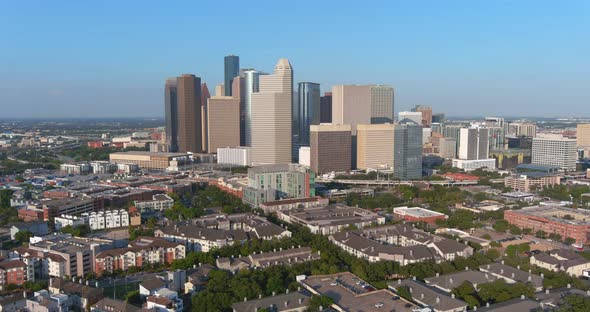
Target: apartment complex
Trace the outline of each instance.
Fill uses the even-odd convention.
[[[351,149],[352,141],[350,125],[321,124],[322,125],[312,125],[310,128],[310,166],[313,171],[319,174],[335,171],[334,172],[350,171],[352,160]]]
[[[318,260],[320,259],[320,254],[317,252],[313,252],[310,247],[291,247],[293,248],[274,250],[271,252],[264,252],[256,253],[246,256],[236,258],[232,257],[225,257],[216,259],[216,264],[218,268],[234,272],[244,269],[262,269],[277,265],[283,265],[288,266],[296,264]]]
[[[153,196],[151,200],[139,200],[134,202],[135,207],[141,212],[162,211],[172,208],[174,201],[172,198],[165,194],[158,194]]]
[[[173,243],[161,238],[147,237],[140,237],[129,243],[129,247],[112,249],[101,252],[96,255],[95,262],[95,273],[99,276],[106,272],[112,272],[118,270],[125,271],[132,267],[141,267],[145,264],[170,264],[175,260],[180,259],[184,259],[186,255],[186,250],[184,245],[179,243]]]
[[[268,202],[280,199],[293,198],[303,198],[315,196],[315,173],[308,168],[297,164],[278,164],[276,165],[266,165],[254,167],[248,169],[248,185],[244,190],[244,194],[243,201],[253,207],[257,207],[262,203]]]
[[[576,140],[560,137],[534,137],[532,143],[532,165],[552,166],[559,167],[561,170],[574,171],[576,168],[577,153]]]
[[[549,234],[553,233],[558,234],[564,239],[569,237],[574,239],[577,245],[587,245],[590,241],[590,212],[583,209],[574,209],[557,206],[534,206],[516,210],[506,210],[504,213],[504,219],[522,229],[531,229],[533,233],[539,231],[543,231]]]
[[[237,166],[250,166],[252,163],[252,148],[244,146],[235,146],[233,147],[225,147],[217,149],[217,160],[218,164],[224,165]]]
[[[541,172],[526,172],[512,175],[505,177],[504,185],[511,188],[515,191],[530,192],[534,189],[543,189],[541,188],[557,185],[559,185],[562,177],[558,175]]]
[[[384,169],[393,168],[394,144],[394,134],[395,126],[392,124],[379,124],[365,125],[357,125],[357,162],[356,167],[363,170],[372,169]]]

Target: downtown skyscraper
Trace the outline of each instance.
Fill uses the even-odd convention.
[[[224,57],[224,96],[232,96],[232,89],[233,79],[239,75],[239,57],[234,55],[229,55]]]
[[[166,80],[165,87],[165,123],[166,139],[166,143],[169,147],[169,151],[174,152],[178,151],[178,118],[177,95],[177,82],[176,78],[171,78]]]
[[[268,74],[252,69],[242,69],[240,76],[240,96],[239,94],[240,102],[240,146],[252,146],[252,94],[259,91],[259,76]]]
[[[202,153],[202,132],[201,99],[201,78],[191,74],[184,74],[176,78],[177,84],[177,112],[178,152],[185,152]]]
[[[320,123],[320,86],[318,83],[306,82],[300,82],[298,85],[298,98],[295,102],[292,109],[292,117],[293,121],[292,130],[292,162],[298,162],[298,152],[300,147],[305,146],[309,146],[310,142],[310,125],[316,125]]]
[[[269,75],[263,75],[259,77],[259,91],[251,94],[251,136],[252,158],[253,163],[264,164],[274,164],[287,163],[291,162],[292,122],[293,72],[291,65],[287,59],[280,59],[276,65],[273,74]]]
[[[395,125],[394,134],[394,157],[393,161],[394,169],[394,177],[403,180],[421,179],[422,175],[422,143],[423,133],[422,126],[408,119],[400,120],[400,123]]]

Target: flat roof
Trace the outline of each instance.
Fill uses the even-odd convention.
[[[403,215],[407,215],[415,217],[422,218],[441,216],[446,216],[445,214],[430,210],[419,207],[397,207],[393,209],[393,213],[399,213]]]
[[[377,290],[373,287],[350,272],[344,272],[331,275],[310,276],[305,279],[300,281],[308,290],[327,296],[333,299],[334,303],[340,307],[345,311],[371,312],[394,311],[405,311],[409,312],[416,308],[416,305],[402,299],[394,300],[395,294],[388,290]],[[361,285],[368,285],[364,287]]]
[[[125,152],[116,152],[109,154],[112,155],[135,155],[142,156],[161,157],[176,157],[187,156],[190,154],[184,153],[160,152],[139,151],[127,151]]]

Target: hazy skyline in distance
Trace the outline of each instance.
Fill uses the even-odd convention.
[[[395,87],[395,111],[408,110],[416,104],[432,106],[434,111],[453,116],[482,116],[486,115],[551,117],[590,116],[590,41],[588,35],[590,28],[590,2],[581,0],[564,2],[523,0],[519,1],[303,1],[284,3],[266,0],[252,2],[232,1],[176,1],[170,2],[148,1],[22,1],[0,2],[0,26],[3,31],[0,46],[0,118],[109,117],[161,117],[164,113],[164,85],[166,78],[191,73],[201,77],[213,94],[215,86],[223,81],[223,57],[231,53],[240,56],[240,66],[271,72],[278,59],[285,56],[294,67],[294,82],[309,81],[321,83],[323,93],[336,84],[386,84]]]

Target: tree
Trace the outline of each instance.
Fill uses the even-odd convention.
[[[19,241],[21,243],[27,243],[29,242],[29,238],[33,236],[32,232],[31,232],[27,230],[23,230],[18,232],[15,234],[15,240]]]
[[[509,225],[508,221],[504,220],[498,220],[494,223],[493,228],[494,230],[500,232],[506,232],[506,229],[507,231]]]
[[[9,208],[11,207],[10,202],[13,192],[13,190],[7,189],[3,189],[1,190],[0,191],[0,208]]]
[[[322,309],[326,309],[330,307],[333,303],[333,299],[330,297],[324,295],[318,296],[313,294],[310,300],[309,309],[311,311],[320,311],[320,307],[322,307]]]
[[[570,295],[565,298],[565,303],[559,307],[557,311],[562,312],[581,312],[590,311],[590,298],[584,296],[578,295]]]
[[[410,301],[412,300],[412,297],[411,292],[410,292],[408,287],[404,286],[401,286],[397,288],[397,292],[399,296]]]
[[[539,238],[543,238],[544,239],[547,235],[547,233],[546,232],[542,230],[538,230],[535,234],[535,236]]]

